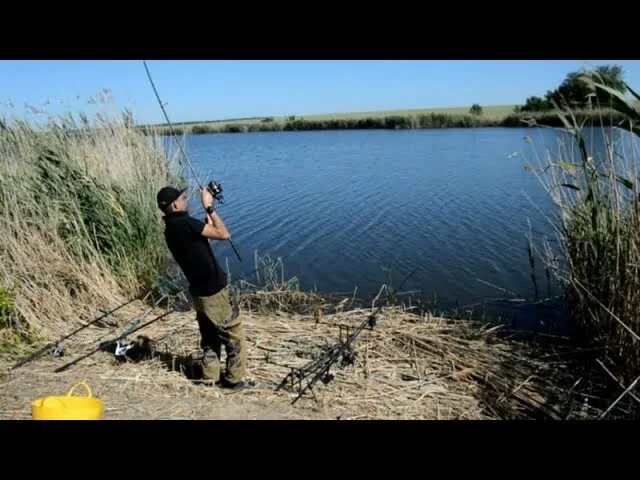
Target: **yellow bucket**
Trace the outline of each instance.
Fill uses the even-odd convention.
[[[49,396],[36,399],[31,402],[32,418],[36,420],[97,420],[101,419],[103,407],[103,401],[92,396],[91,389],[85,381],[82,381],[73,386],[69,391],[66,396]],[[84,386],[88,392],[88,396],[72,396],[74,390],[80,385]]]

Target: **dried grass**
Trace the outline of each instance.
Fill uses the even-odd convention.
[[[105,418],[293,418],[390,419],[456,419],[563,418],[567,401],[566,391],[560,387],[571,383],[561,365],[536,358],[534,350],[521,343],[499,339],[495,330],[466,322],[414,315],[397,307],[383,309],[377,327],[362,333],[354,346],[357,353],[355,364],[342,369],[337,365],[332,369],[335,379],[327,384],[317,383],[313,395],[306,395],[293,406],[296,390],[275,390],[291,367],[304,365],[338,340],[340,325],[356,326],[371,312],[367,308],[325,315],[305,315],[285,313],[266,315],[243,313],[249,348],[248,375],[258,381],[258,387],[242,393],[229,393],[214,386],[205,386],[189,378],[190,359],[198,355],[199,336],[194,312],[172,314],[139,333],[151,339],[152,355],[135,361],[122,363],[106,352],[101,352],[59,374],[51,373],[54,369],[108,338],[116,336],[125,325],[121,320],[119,328],[90,328],[73,338],[73,351],[61,358],[42,358],[0,378],[0,415],[5,418],[26,418],[30,416],[29,401],[41,395],[63,394],[74,382],[86,379],[106,404]],[[156,309],[145,320],[165,312],[161,309]]]

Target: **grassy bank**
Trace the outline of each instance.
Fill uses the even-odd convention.
[[[126,113],[121,120],[109,120],[99,115],[93,120],[81,115],[78,119],[68,115],[52,120],[44,130],[22,121],[0,124],[0,291],[0,343],[3,349],[18,348],[35,336],[56,337],[69,326],[136,295],[151,284],[165,258],[160,219],[154,202],[158,188],[176,179],[174,162],[168,161],[160,140],[149,139],[134,127],[130,117]]]

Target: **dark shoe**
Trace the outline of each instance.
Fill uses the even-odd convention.
[[[242,380],[236,383],[230,383],[226,381],[221,384],[224,389],[232,391],[240,391],[250,389],[256,386],[256,383],[250,380]]]

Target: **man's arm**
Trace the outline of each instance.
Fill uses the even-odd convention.
[[[202,232],[202,235],[208,238],[220,240],[225,240],[230,238],[230,235],[224,223],[215,210],[211,213],[207,213],[207,218],[205,226]],[[201,188],[201,198],[202,204],[205,209],[213,204],[212,203],[213,199],[209,191],[205,188]]]
[[[223,240],[229,239],[230,235],[224,223],[215,210],[212,214],[207,214],[206,225],[202,232],[202,235],[208,238]]]

